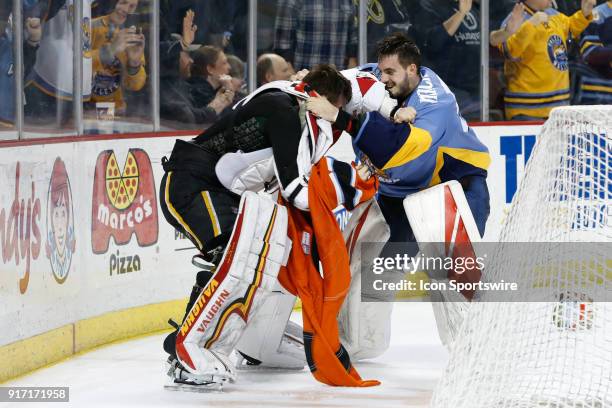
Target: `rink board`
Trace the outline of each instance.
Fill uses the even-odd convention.
[[[189,261],[195,250],[189,240],[174,231],[164,220],[159,204],[159,184],[163,175],[160,158],[169,155],[176,136],[135,135],[113,139],[106,136],[98,138],[49,140],[39,143],[0,143],[0,174],[4,188],[0,189],[0,243],[2,250],[0,269],[0,359],[11,362],[0,369],[0,382],[98,345],[167,328],[168,317],[179,318],[196,271]],[[526,159],[540,126],[479,126],[474,129],[491,152],[492,160],[488,182],[491,198],[491,214],[484,240],[495,241],[514,191],[521,177]],[[345,135],[329,154],[341,159],[352,160],[350,141]]]

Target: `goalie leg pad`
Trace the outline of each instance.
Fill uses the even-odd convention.
[[[306,365],[306,361],[302,335],[303,329],[289,321],[295,303],[296,297],[290,294],[284,294],[279,291],[271,294],[266,300],[257,314],[249,323],[236,348],[241,353],[261,363],[255,366],[247,366],[241,365],[241,368],[287,369],[292,370],[301,369]]]
[[[178,360],[189,372],[199,375],[218,374],[223,371],[231,381],[235,376],[228,357],[236,345],[245,328],[248,319],[256,313],[271,291],[276,287],[277,277],[280,267],[285,264],[290,248],[290,242],[287,237],[287,214],[285,208],[276,204],[269,199],[247,191],[242,197],[238,216],[229,242],[222,259],[215,273],[191,309],[177,335],[176,348]]]
[[[349,291],[338,316],[338,320],[341,342],[348,352],[352,361],[377,357],[386,351],[390,342],[390,322],[394,299],[380,299],[380,293],[371,293],[367,290],[362,291],[361,271],[372,271],[370,264],[374,258],[378,256],[389,236],[389,230],[381,211],[376,201],[372,200],[371,204],[365,204],[358,207],[353,211],[349,222],[343,233],[350,256],[351,284]],[[371,243],[366,246],[360,243]]]
[[[404,200],[404,206],[408,218],[421,252],[428,257],[477,257],[473,245],[481,240],[478,226],[461,184],[456,181],[450,181],[427,189],[409,196]],[[462,322],[469,305],[466,301],[473,296],[472,292],[462,292],[463,296],[455,292],[436,292],[431,293],[433,309],[441,340],[446,346],[451,344]],[[476,268],[461,275],[450,271],[426,271],[432,280],[443,281],[450,279],[461,281],[478,282],[481,276],[481,271]],[[488,215],[488,193],[486,199],[486,215]]]

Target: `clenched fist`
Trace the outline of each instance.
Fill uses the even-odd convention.
[[[358,175],[362,180],[367,181],[372,175],[372,174],[369,168],[366,164],[362,163],[361,163],[356,166],[356,170]]]
[[[409,107],[404,107],[397,110],[393,118],[394,123],[412,123],[415,121],[417,113],[413,107],[407,106]]]

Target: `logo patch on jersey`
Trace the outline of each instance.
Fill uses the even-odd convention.
[[[478,21],[472,12],[473,11],[469,11],[466,15],[464,19],[462,21],[462,25],[466,27],[469,31],[475,30],[478,26]]]
[[[11,63],[8,68],[7,74],[5,74],[9,77],[12,77],[14,74],[14,65],[15,64]]]
[[[120,88],[121,78],[119,71],[113,74],[98,72],[95,75],[93,80],[92,93],[97,96],[107,96],[112,95]]]
[[[309,255],[310,255],[311,251],[311,242],[312,244],[311,236],[308,232],[304,231],[302,234],[302,237],[301,244],[304,254]]]
[[[561,37],[557,35],[552,35],[547,42],[547,49],[549,58],[551,62],[558,70],[563,71],[568,71],[568,58],[566,45]]]
[[[341,231],[344,231],[349,222],[350,219],[352,215],[352,213],[347,210],[343,205],[338,205],[333,211],[334,216],[336,220]]]

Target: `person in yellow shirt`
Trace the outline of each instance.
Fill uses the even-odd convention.
[[[145,41],[142,29],[137,27],[132,21],[128,21],[128,16],[133,15],[138,5],[138,0],[117,0],[114,9],[111,14],[97,18],[92,21],[92,29],[91,40],[93,53],[97,53],[99,58],[94,58],[92,91],[91,102],[115,102],[115,112],[120,115],[125,111],[126,105],[123,96],[123,89],[138,91],[144,87],[147,77],[145,69],[144,49]]]
[[[547,118],[551,109],[557,106],[568,105],[570,98],[567,43],[569,37],[578,38],[592,20],[592,12],[597,0],[581,0],[581,9],[569,17],[551,8],[551,0],[523,0],[502,23],[501,29],[491,33],[490,40],[491,45],[499,48],[505,59],[504,71],[507,83],[507,87],[504,97],[506,118],[510,120],[542,120]]]

